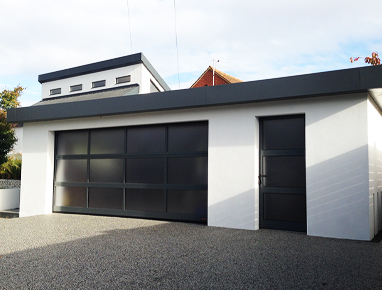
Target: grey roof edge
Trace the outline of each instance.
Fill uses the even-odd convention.
[[[98,72],[102,71],[121,67],[136,64],[143,63],[146,67],[165,90],[171,90],[170,88],[151,64],[143,54],[144,53],[137,53],[135,54],[129,55],[107,60],[84,65],[57,71],[48,73],[42,74],[38,76],[38,81],[41,83],[62,79],[78,76],[85,74]]]
[[[214,106],[219,106],[293,99],[365,92],[377,88],[382,88],[382,66],[357,68],[286,77],[216,86],[155,93],[76,102],[10,109],[7,115],[9,122],[25,122],[47,121],[63,119],[146,112]]]

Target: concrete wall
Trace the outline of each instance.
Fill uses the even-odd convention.
[[[369,98],[367,103],[368,119],[368,146],[369,168],[369,214],[370,236],[371,240],[378,232],[382,230],[382,117],[380,109],[375,104],[373,100]]]
[[[283,101],[222,107],[114,116],[24,124],[24,141],[20,216],[52,213],[54,150],[54,132],[60,130],[125,126],[147,124],[204,120],[209,121],[208,194],[208,225],[252,230],[259,229],[259,214],[257,177],[259,173],[259,134],[258,121],[260,117],[291,114],[306,114],[306,162],[308,235],[366,240],[370,240],[369,225],[369,197],[367,115],[367,94],[344,95],[288,101]]]
[[[42,99],[53,97],[58,97],[62,95],[79,94],[77,93],[92,92],[104,89],[114,88],[131,84],[139,84],[140,88],[140,93],[150,93],[150,79],[152,79],[159,89],[163,91],[163,89],[143,64],[137,64],[130,66],[103,71],[59,80],[48,82],[42,84]],[[116,77],[128,76],[126,75],[131,75],[131,79],[129,83],[116,84]],[[102,80],[106,80],[106,84],[104,87],[92,88],[92,82],[100,81]],[[80,91],[70,92],[70,86],[77,85],[82,83],[82,90]],[[50,96],[50,89],[61,88],[61,94],[54,95]]]
[[[20,188],[8,188],[6,189],[0,189],[0,210],[5,210],[19,208],[20,198]]]

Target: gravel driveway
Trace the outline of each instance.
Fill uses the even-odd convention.
[[[382,243],[365,242],[311,237],[298,233],[270,230],[249,231],[210,227],[197,224],[112,217],[60,214],[52,214],[25,218],[0,219],[0,289],[181,289],[382,289]]]

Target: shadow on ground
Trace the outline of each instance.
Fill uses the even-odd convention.
[[[22,288],[46,289],[79,288],[104,288],[183,289],[187,288],[208,289],[235,289],[239,288],[274,289],[310,288],[319,289],[341,288],[352,289],[377,289],[382,287],[381,267],[382,263],[382,244],[312,237],[297,233],[267,230],[251,231],[208,227],[203,225],[182,223],[161,223],[150,226],[150,221],[144,221],[145,227],[104,231],[93,236],[2,254],[0,249],[0,289]],[[24,243],[31,243],[31,237],[25,236]],[[134,219],[122,219],[126,223],[131,223]],[[76,215],[71,215],[71,222],[76,219]],[[97,224],[93,229],[97,233]],[[114,218],[109,218],[111,224]],[[18,242],[23,242],[22,236]]]

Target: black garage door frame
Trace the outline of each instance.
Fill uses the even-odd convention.
[[[260,228],[265,228],[306,232],[307,228],[306,205],[306,172],[305,149],[305,115],[282,115],[284,116],[265,117],[259,118],[259,128],[260,140],[259,156],[260,164],[258,180],[259,186],[259,220]]]
[[[91,214],[160,219],[169,220],[181,220],[207,223],[208,159],[208,122],[204,121],[194,122],[176,123],[67,131],[55,132],[55,163],[53,212]]]

